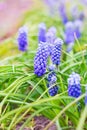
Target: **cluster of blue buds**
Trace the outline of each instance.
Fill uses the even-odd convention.
[[[57,79],[56,75],[54,71],[55,70],[55,66],[54,65],[50,65],[49,68],[48,68],[50,73],[48,75],[47,79],[48,83],[47,87],[49,88],[49,95],[51,96],[55,96],[58,92],[58,86],[56,84]]]
[[[47,63],[47,59],[49,55],[48,46],[46,43],[41,43],[39,47],[38,48],[34,61],[34,72],[37,76],[41,76],[45,74],[46,70]]]
[[[47,82],[47,86],[49,89],[49,95],[51,96],[55,96],[58,92],[58,86],[56,84],[57,79],[55,71],[54,71],[56,67],[55,66],[55,65],[59,65],[60,63],[61,51],[63,42],[60,38],[56,38],[56,33],[57,31],[55,27],[53,27],[49,28],[47,34],[46,32],[46,28],[44,24],[42,22],[39,27],[40,27],[39,30],[39,36],[38,34],[39,44],[38,48],[34,61],[34,73],[39,77],[45,74],[46,73],[47,63],[48,57],[50,56],[52,61],[52,65],[49,66],[49,70],[50,74],[49,72],[47,79],[48,84]]]
[[[53,64],[58,65],[60,64],[60,60],[62,47],[63,41],[59,38],[57,38],[54,42],[54,44],[52,50],[51,57]]]
[[[17,43],[18,43],[18,47],[20,51],[26,51],[28,48],[28,28],[24,26],[20,28],[18,32]]]
[[[81,94],[81,89],[80,82],[80,78],[79,74],[78,74],[74,72],[69,76],[68,81],[68,95],[73,97],[78,98]]]
[[[39,26],[38,39],[39,44],[42,42],[46,42],[46,27],[45,23],[40,23]]]
[[[68,44],[67,51],[68,52],[70,52],[72,49],[74,44],[75,38],[75,36],[78,40],[81,36],[82,26],[82,22],[79,20],[77,20],[73,22],[70,21],[66,23],[65,28],[65,43]]]

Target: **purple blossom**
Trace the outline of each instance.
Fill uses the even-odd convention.
[[[54,44],[52,50],[51,57],[53,64],[58,65],[60,64],[60,60],[62,47],[63,41],[59,38],[57,38],[54,42]]]
[[[45,23],[40,23],[39,26],[38,38],[38,42],[41,43],[42,42],[46,42],[46,27]]]
[[[54,26],[49,28],[47,33],[46,34],[46,42],[50,44],[53,44],[56,37],[56,33],[57,31],[55,27]]]
[[[66,24],[68,22],[68,18],[66,12],[65,5],[62,3],[60,3],[60,5],[58,9],[59,11],[59,13],[61,17],[63,23]]]
[[[46,70],[47,63],[47,59],[49,55],[48,45],[46,43],[42,43],[38,48],[34,61],[34,72],[37,76],[41,76],[45,74]]]
[[[55,72],[51,71],[53,72],[49,73],[47,78],[48,82],[50,82],[52,84],[56,82],[57,80]]]
[[[58,87],[59,86],[55,85],[57,80],[56,73],[54,72],[55,68],[54,65],[50,65],[49,68],[49,72],[50,72],[47,77],[47,81],[48,81],[47,87],[49,88],[49,92],[50,96],[55,96],[58,92]]]
[[[76,20],[80,20],[83,21],[85,16],[84,17],[84,12],[79,10],[77,6],[73,6],[71,9],[72,19]]]
[[[52,86],[54,87],[48,86],[50,87],[49,92],[50,97],[51,96],[55,96],[58,92],[58,86],[56,85]]]
[[[46,41],[49,47],[49,50],[51,56],[52,50],[52,49],[54,42],[56,38],[56,33],[57,31],[55,27],[54,26],[50,28],[49,28],[47,33],[46,34]]]
[[[28,31],[27,27],[24,26],[22,27],[18,30],[18,38],[17,36],[18,47],[20,51],[26,51],[28,47]]]
[[[74,72],[69,76],[68,81],[68,95],[73,97],[78,98],[81,94],[81,89],[80,82],[80,78],[79,74],[78,74]]]
[[[71,21],[67,22],[67,24],[65,26],[65,42],[66,44],[73,43],[74,43],[75,38],[74,37],[75,30],[73,22],[69,22]]]
[[[75,33],[77,38],[80,38],[81,36],[81,32],[82,24],[81,20],[76,20],[74,23],[75,29]]]

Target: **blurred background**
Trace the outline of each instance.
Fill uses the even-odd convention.
[[[54,14],[56,9],[57,13],[58,11],[57,12],[58,7],[57,7],[60,2],[66,3],[69,8],[73,8],[74,10],[75,6],[80,6],[84,11],[85,9],[85,16],[87,15],[86,10],[87,4],[87,0],[74,0],[76,1],[70,0],[63,0],[65,1],[61,0],[14,0],[16,1],[12,0],[0,0],[0,31],[1,29],[0,34],[0,40],[2,40],[13,34],[17,29],[20,25],[20,23],[21,23],[26,12],[28,12],[32,10],[35,10],[35,8],[40,8],[40,10],[42,10],[47,11],[47,7],[50,12],[52,16],[53,12]],[[67,11],[69,11],[68,9]],[[75,11],[74,13],[76,13]]]
[[[29,27],[29,35],[32,36],[37,36],[38,31],[38,27],[39,23],[44,22],[46,23],[47,27],[54,26],[56,26],[57,27],[58,35],[62,37],[63,33],[62,34],[64,26],[59,27],[61,26],[59,25],[64,25],[63,20],[61,16],[66,14],[62,14],[65,13],[66,11],[67,16],[69,21],[77,19],[81,19],[83,22],[83,18],[85,22],[84,21],[83,27],[87,22],[86,23],[87,13],[87,0],[74,0],[76,1],[70,0],[0,0],[0,43],[4,43],[5,40],[9,38],[13,38],[14,40],[14,37],[18,30],[18,28],[25,24]],[[0,56],[4,55],[6,53],[7,56],[9,56],[8,52],[7,54],[7,49],[2,44],[0,45],[1,49]],[[14,50],[16,49],[12,46],[16,46],[13,44],[11,44],[11,42],[14,43],[13,41],[9,41],[8,45],[9,50],[11,51],[10,54],[13,54],[13,50]],[[17,48],[16,51],[17,53]],[[62,11],[63,13],[61,13]],[[13,48],[15,49],[12,49]]]

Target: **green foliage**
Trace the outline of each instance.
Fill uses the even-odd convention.
[[[72,126],[72,129],[82,130],[83,128],[87,129],[87,127],[85,123],[84,125],[85,119],[85,113],[87,113],[87,106],[85,110],[85,106],[84,104],[85,88],[85,84],[87,84],[87,53],[85,45],[85,43],[87,39],[85,36],[87,34],[86,29],[83,32],[82,37],[78,42],[77,39],[73,50],[71,53],[67,53],[65,49],[66,49],[66,46],[63,46],[62,57],[62,61],[59,67],[58,71],[56,71],[57,77],[57,83],[59,86],[59,91],[57,95],[53,97],[49,97],[48,90],[46,86],[46,81],[45,79],[48,74],[48,72],[42,77],[39,78],[34,74],[33,69],[33,62],[36,51],[36,50],[38,43],[37,37],[38,29],[38,24],[41,22],[45,22],[48,28],[49,27],[55,25],[58,31],[58,36],[62,37],[63,27],[60,20],[56,17],[53,18],[48,16],[43,12],[40,12],[40,10],[35,10],[31,12],[26,14],[24,19],[24,23],[29,27],[29,49],[28,51],[24,53],[20,53],[17,48],[17,46],[14,41],[14,37],[10,39],[5,41],[0,45],[1,49],[0,54],[1,59],[0,64],[0,128],[3,130],[5,129],[10,130],[14,130],[17,124],[21,122],[24,122],[20,129],[21,130],[25,127],[23,126],[28,126],[29,123],[35,115],[39,115],[41,114],[52,120],[50,124],[48,126],[52,124],[54,122],[56,122],[58,128],[60,129],[64,129],[69,130]],[[75,99],[71,97],[68,96],[67,91],[67,79],[69,75],[69,74],[74,71],[80,74],[81,78],[81,88],[83,93],[79,98]],[[81,112],[78,111],[77,101],[78,102],[79,101],[81,105]],[[24,121],[26,115],[27,115],[30,114],[28,118]],[[83,115],[81,117],[81,113],[84,109]]]

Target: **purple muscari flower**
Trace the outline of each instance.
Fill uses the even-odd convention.
[[[66,44],[73,43],[74,43],[75,38],[74,37],[74,33],[75,31],[73,22],[67,22],[67,24],[65,26],[65,42]]]
[[[68,18],[66,12],[65,5],[62,3],[61,3],[58,9],[59,11],[59,13],[61,17],[63,23],[66,24],[68,22]]]
[[[51,96],[55,96],[58,92],[58,87],[59,86],[55,85],[53,87],[49,85],[48,86],[50,87],[49,92],[50,97]]]
[[[82,24],[81,20],[77,20],[74,22],[75,30],[75,34],[77,38],[80,38],[81,36],[81,32]]]
[[[68,95],[73,97],[78,98],[81,94],[81,89],[80,82],[80,78],[79,74],[78,74],[74,72],[69,76],[68,81]]]
[[[57,80],[55,72],[51,71],[53,72],[49,73],[47,78],[48,82],[50,82],[52,84],[56,82]]]
[[[86,92],[85,101],[85,105],[87,105],[87,85],[86,87]]]
[[[54,26],[50,28],[49,28],[48,32],[46,34],[46,42],[50,44],[53,44],[56,37],[56,33],[57,31],[55,27]]]
[[[56,33],[57,31],[55,27],[50,27],[52,28],[49,28],[48,32],[46,34],[46,41],[49,46],[49,51],[51,56],[51,54],[52,48],[55,40],[56,38]]]
[[[63,41],[59,38],[57,38],[54,42],[54,44],[52,50],[51,57],[53,64],[58,65],[60,64],[60,60],[62,47]]]
[[[48,75],[47,79],[48,83],[47,86],[49,88],[49,92],[50,96],[55,96],[58,92],[58,86],[56,85],[55,84],[57,80],[56,73],[54,72],[55,68],[54,65],[50,65],[49,68],[48,68],[50,73]]]
[[[34,61],[34,72],[37,76],[41,76],[45,74],[46,70],[47,63],[47,59],[49,55],[48,47],[46,43],[42,43],[44,44],[41,44],[38,48]]]
[[[41,23],[39,24],[39,28],[38,39],[39,43],[44,42],[46,42],[46,27],[45,23]]]
[[[27,27],[24,26],[20,28],[18,32],[17,43],[18,41],[18,47],[20,51],[26,51],[28,47],[28,31]]]
[[[82,21],[84,20],[84,12],[80,11],[77,6],[75,6],[71,8],[71,11],[72,17],[74,20],[78,19]]]

